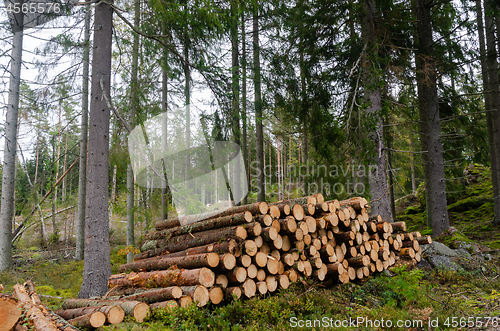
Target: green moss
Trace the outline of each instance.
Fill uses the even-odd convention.
[[[471,243],[472,241],[464,235],[458,232],[458,231],[451,235],[445,236],[441,238],[443,243],[448,246],[452,248],[458,248],[461,241],[462,242]]]
[[[487,245],[492,249],[500,249],[500,240],[496,240],[491,242]]]
[[[448,211],[453,212],[467,212],[472,211],[481,207],[485,204],[491,202],[492,198],[488,196],[482,195],[484,196],[475,196],[462,199],[448,206]]]
[[[418,186],[417,193],[417,199],[419,202],[421,207],[424,208],[425,208],[426,204],[425,189],[425,182],[423,182]]]

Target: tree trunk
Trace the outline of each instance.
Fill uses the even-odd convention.
[[[256,163],[257,193],[257,201],[265,201],[265,188],[264,165],[264,150],[263,127],[263,114],[262,110],[263,106],[261,92],[261,71],[260,58],[259,35],[259,19],[258,0],[252,0],[253,10],[253,46],[254,84],[255,93],[254,97],[256,125]]]
[[[131,72],[130,95],[129,128],[134,128],[135,124],[136,109],[138,108],[138,90],[139,86],[138,81],[138,70],[139,48],[139,34],[134,33],[134,37],[132,49],[132,65]],[[131,163],[129,162],[127,169],[127,227],[126,246],[135,246],[134,237],[134,176]],[[134,7],[134,26],[138,29],[140,22],[140,0],[135,0]],[[133,253],[129,252],[127,255],[127,262],[130,263],[133,259]]]
[[[240,118],[239,95],[239,90],[240,86],[239,82],[240,78],[239,68],[238,25],[239,0],[230,0],[231,12],[231,23],[230,27],[232,60],[232,98],[232,141],[240,147],[241,141],[241,135],[239,119]],[[233,201],[234,205],[239,204],[241,196],[242,188],[240,187],[241,169],[242,165],[244,167],[240,162],[240,158],[236,158],[234,161],[234,165],[232,177],[235,178],[233,187],[232,188]]]
[[[424,0],[416,0],[417,36],[416,34],[417,44],[416,58],[417,74],[418,101],[420,120],[420,130],[422,145],[424,169],[427,221],[428,226],[432,226],[434,236],[438,236],[449,227],[444,169],[443,150],[442,151],[440,116],[438,107],[439,103],[436,80],[436,66],[434,56],[431,15],[431,3]]]
[[[86,220],[86,229],[85,233],[86,243],[82,285],[80,290],[79,297],[84,298],[103,295],[108,291],[107,282],[111,272],[109,234],[108,199],[108,187],[109,183],[108,166],[109,144],[109,124],[110,110],[106,105],[105,98],[110,98],[111,47],[112,43],[112,9],[108,4],[102,3],[95,7],[95,26],[93,56],[95,60],[92,63],[92,81],[90,115],[89,143],[87,183]]]
[[[242,106],[241,114],[242,122],[242,148],[244,164],[247,165],[245,173],[247,182],[247,187],[249,186],[250,180],[249,173],[250,175],[250,170],[248,166],[249,159],[248,154],[247,129],[247,92],[246,69],[247,64],[246,55],[246,44],[245,17],[245,13],[242,9],[241,18],[241,40],[242,48],[241,60],[242,76],[241,78],[242,82],[242,102],[241,100]],[[242,204],[245,205],[248,203],[248,195],[245,195],[244,199],[242,200]]]
[[[76,247],[75,260],[82,260],[84,255],[85,222],[86,198],[86,181],[87,159],[87,147],[88,125],[88,90],[90,46],[90,30],[91,8],[88,4],[86,8],[84,35],[83,73],[82,94],[82,121],[81,126],[80,149],[79,172],[78,210],[76,238]]]
[[[4,136],[5,137],[3,163],[2,188],[0,214],[0,272],[7,270],[12,265],[11,237],[12,239],[12,222],[14,214],[15,174],[18,124],[19,97],[22,54],[23,30],[23,12],[19,14],[14,14],[14,21],[18,23],[14,27],[11,63],[8,102],[6,120],[4,127],[5,131]],[[20,1],[20,7],[23,1]]]
[[[120,290],[128,295],[120,298],[119,300],[135,301],[139,301],[144,302],[149,304],[151,303],[163,301],[171,299],[179,299],[183,294],[182,288],[177,286],[170,286],[172,287],[167,287],[155,289],[133,288],[127,288]]]
[[[388,192],[385,155],[383,148],[383,140],[382,101],[380,78],[372,68],[377,67],[376,60],[372,60],[372,56],[377,57],[379,53],[378,48],[377,16],[375,0],[365,0],[363,3],[363,12],[361,21],[362,27],[362,36],[364,47],[362,65],[364,92],[364,97],[367,104],[366,113],[366,118],[370,120],[374,120],[374,128],[368,134],[371,145],[368,151],[369,165],[375,165],[374,170],[370,166],[369,180],[371,200],[375,200],[371,205],[372,213],[381,215],[384,220],[392,221],[393,217],[390,204],[390,198]]]
[[[488,71],[490,105],[492,113],[492,120],[494,148],[494,152],[491,156],[492,160],[495,158],[494,162],[492,161],[492,166],[491,170],[492,176],[493,188],[497,187],[497,192],[494,191],[494,208],[495,214],[493,224],[500,225],[500,206],[499,181],[500,177],[499,160],[498,154],[500,150],[500,92],[498,72],[497,50],[496,45],[494,17],[490,14],[495,8],[495,3],[489,0],[485,0],[484,3],[485,20],[486,38],[486,59]],[[496,169],[492,169],[494,164]]]
[[[168,59],[168,51],[166,47],[164,49],[164,62],[162,66],[162,112],[163,116],[162,121],[162,150],[166,155],[168,144],[168,73],[167,69]],[[167,176],[165,174],[165,185],[162,189],[161,207],[162,205],[161,216],[162,220],[168,219],[168,206],[170,201],[171,203],[170,193]],[[165,159],[162,160],[165,162]]]

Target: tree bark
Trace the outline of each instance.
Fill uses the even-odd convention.
[[[19,99],[20,81],[22,57],[23,29],[23,18],[24,16],[21,10],[20,14],[14,14],[15,25],[14,30],[12,49],[8,102],[6,120],[4,127],[5,131],[5,137],[3,162],[2,187],[0,213],[0,272],[7,270],[12,265],[12,250],[11,246],[12,230],[12,222],[14,214],[15,175],[18,123]],[[21,7],[23,0],[19,1]]]
[[[264,150],[263,127],[263,114],[262,110],[263,106],[261,92],[261,71],[260,58],[259,35],[259,17],[258,0],[252,0],[253,10],[253,46],[254,84],[255,93],[254,97],[256,125],[256,163],[257,193],[257,201],[265,201],[265,188],[264,165]]]
[[[76,247],[75,260],[82,260],[84,256],[85,220],[86,200],[86,182],[87,160],[88,123],[89,99],[88,95],[90,55],[90,31],[91,9],[90,4],[86,6],[86,10],[84,28],[84,51],[82,60],[83,64],[82,100],[82,112],[80,146],[79,175],[78,209],[76,236]]]
[[[58,329],[50,319],[50,318],[44,315],[42,311],[37,305],[33,303],[24,286],[19,284],[13,286],[14,294],[21,302],[26,312],[28,319],[32,321],[36,329],[47,331],[59,331]]]
[[[241,62],[242,76],[241,74],[242,88],[242,95],[241,102],[242,108],[241,112],[242,126],[242,149],[244,164],[247,165],[249,160],[248,153],[247,130],[247,93],[246,68],[247,64],[246,55],[246,45],[245,16],[245,12],[243,9],[241,12],[241,43],[242,47]],[[250,172],[249,167],[247,167],[245,173],[247,181],[247,187],[249,186],[250,180],[249,176]],[[248,195],[246,195],[242,201],[242,204],[245,205],[248,203]],[[244,3],[241,5],[244,6]]]
[[[139,34],[135,33],[133,41],[132,50],[131,78],[130,87],[130,99],[129,122],[129,127],[134,129],[135,123],[136,110],[138,107],[138,88],[139,90],[138,75],[139,45],[140,38]],[[131,163],[129,161],[127,169],[127,227],[126,246],[135,246],[134,233],[134,176]],[[140,0],[136,0],[134,4],[134,27],[138,29],[140,22]],[[129,252],[127,255],[127,263],[130,263],[133,259],[133,253]]]
[[[493,196],[498,197],[500,193],[499,187],[498,170],[499,165],[498,160],[499,153],[497,152],[495,139],[498,139],[498,131],[495,129],[493,121],[493,115],[491,111],[487,111],[486,115],[487,117],[488,140],[490,153],[490,165],[492,180]],[[476,8],[480,54],[481,71],[483,80],[483,91],[490,91],[489,76],[485,38],[481,0],[476,0]],[[500,218],[500,205],[497,199],[494,198],[494,218],[495,222],[499,222]],[[485,110],[492,110],[491,103],[490,93],[485,93],[484,96]]]
[[[432,227],[434,236],[438,236],[449,227],[444,168],[443,152],[441,138],[441,129],[439,109],[439,100],[436,81],[436,66],[434,55],[432,31],[431,10],[432,2],[424,0],[416,0],[416,9],[417,27],[416,31],[417,47],[416,55],[418,98],[418,103],[420,119],[420,133],[422,144],[425,184],[427,224]]]
[[[110,99],[111,46],[112,42],[112,9],[108,4],[102,3],[95,7],[94,36],[94,47],[92,67],[92,78],[89,137],[93,137],[89,141],[86,206],[86,227],[85,236],[86,240],[84,265],[82,285],[80,290],[79,297],[84,298],[103,295],[108,291],[107,282],[111,272],[109,234],[108,199],[108,186],[109,182],[108,167],[109,143],[109,125],[110,109],[106,106],[105,97]]]
[[[500,142],[500,92],[498,72],[498,63],[497,59],[498,55],[496,46],[495,29],[495,22],[491,12],[495,10],[495,3],[489,0],[485,0],[484,3],[486,36],[486,59],[488,71],[490,106],[492,108],[488,109],[492,112],[492,121],[494,148],[494,154],[491,155],[492,160],[492,166],[491,171],[492,175],[493,189],[497,188],[497,192],[494,191],[494,209],[495,215],[493,224],[500,225],[500,197],[499,190],[500,168],[499,160]],[[492,169],[495,164],[496,170]],[[496,162],[493,162],[494,157]]]
[[[383,140],[382,101],[381,87],[380,84],[381,79],[373,69],[377,66],[376,61],[372,60],[372,56],[378,57],[379,53],[378,31],[377,30],[378,26],[375,0],[364,0],[363,4],[361,24],[362,24],[362,37],[364,45],[362,64],[364,95],[367,105],[365,110],[367,119],[375,122],[369,124],[375,127],[367,134],[371,145],[368,151],[369,164],[376,167],[370,167],[369,180],[371,199],[374,201],[371,207],[374,214],[380,214],[383,218],[392,222],[393,218],[388,191],[385,154],[383,147]]]

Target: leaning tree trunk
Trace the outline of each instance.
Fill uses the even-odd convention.
[[[382,97],[381,93],[380,78],[372,69],[377,66],[371,56],[377,56],[379,52],[378,47],[376,8],[374,0],[365,0],[363,3],[362,28],[362,37],[365,48],[363,54],[362,68],[365,99],[367,103],[366,116],[369,120],[373,120],[374,127],[369,134],[369,138],[371,145],[368,154],[369,160],[369,164],[375,165],[373,172],[370,166],[369,180],[370,194],[373,201],[371,205],[372,213],[381,215],[384,220],[393,222],[393,218],[388,191],[385,154],[383,148]]]
[[[5,141],[4,148],[3,167],[2,186],[0,216],[0,271],[4,271],[10,267],[12,262],[11,240],[12,234],[12,221],[14,213],[15,174],[18,122],[19,98],[20,80],[22,56],[23,28],[23,15],[21,11],[21,14],[14,15],[14,21],[18,23],[14,27],[12,50],[11,72],[9,86],[9,93],[6,120],[4,128]]]
[[[439,107],[439,100],[437,92],[436,75],[436,65],[434,56],[431,15],[431,4],[424,0],[416,0],[417,36],[416,34],[417,44],[416,58],[417,70],[418,101],[420,120],[420,130],[422,145],[424,168],[426,202],[427,224],[432,227],[434,236],[438,236],[449,227],[444,168]]]
[[[112,39],[112,8],[107,3],[101,3],[95,6],[95,24],[92,70],[92,79],[89,132],[88,161],[86,215],[87,213],[85,236],[86,240],[84,265],[82,285],[78,297],[85,298],[104,295],[108,290],[107,281],[111,274],[109,234],[108,193],[109,176],[108,171],[109,139],[109,126],[110,110],[107,106],[105,98],[109,100],[110,96],[111,51]]]
[[[492,163],[491,171],[492,175],[493,189],[497,188],[497,192],[494,191],[494,212],[495,210],[494,224],[500,225],[500,195],[498,191],[499,180],[500,178],[498,163],[499,161],[498,154],[500,150],[500,95],[498,71],[497,52],[496,46],[494,17],[491,16],[491,11],[495,10],[495,5],[492,1],[486,0],[484,2],[486,35],[487,49],[486,58],[488,74],[489,86],[490,107],[492,120],[491,124],[493,129],[494,153],[491,155]],[[492,159],[496,156],[495,163]],[[492,168],[495,164],[496,169]]]

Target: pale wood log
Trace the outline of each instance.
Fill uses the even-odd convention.
[[[296,222],[294,217],[293,216],[289,216],[281,220],[280,218],[278,221],[280,225],[281,229],[281,230],[283,233],[294,234],[297,228],[297,222]]]
[[[241,225],[245,230],[246,228],[247,234],[248,236],[253,237],[259,236],[261,234],[262,228],[261,224],[257,222],[252,222],[254,223],[250,223]]]
[[[281,216],[281,212],[278,206],[274,205],[270,205],[272,206],[269,206],[269,210],[268,213],[273,219],[277,219]]]
[[[339,202],[340,207],[351,207],[355,209],[360,211],[367,206],[367,201],[365,198],[359,197],[354,197],[352,198],[340,201]]]
[[[195,286],[183,287],[182,286],[183,294],[192,298],[194,303],[199,307],[201,307],[205,306],[208,302],[210,298],[208,289],[205,286],[199,285]]]
[[[268,289],[269,292],[274,292],[278,288],[278,284],[277,277],[272,275],[268,275],[266,278],[265,282],[266,282]]]
[[[247,277],[247,272],[246,268],[242,267],[237,267],[227,274],[228,280],[233,283],[243,283]]]
[[[13,297],[8,295],[0,294],[0,321],[3,321],[0,325],[0,330],[5,331],[10,331],[16,324],[20,317],[22,312],[21,307],[21,303],[17,299]]]
[[[237,259],[239,265],[243,267],[248,267],[251,263],[252,265],[252,257],[248,255],[243,255]]]
[[[271,227],[274,227],[278,232],[279,233],[281,229],[281,227],[280,223],[278,219],[274,219],[271,225]]]
[[[255,256],[256,253],[257,255],[258,249],[257,245],[255,241],[255,240],[246,240],[243,245],[243,251],[249,256]],[[262,238],[261,236],[260,238]]]
[[[246,279],[241,286],[243,293],[247,298],[251,298],[251,297],[255,296],[256,292],[256,286],[255,282],[251,279]]]
[[[64,309],[80,308],[85,307],[112,306],[120,306],[124,310],[127,315],[134,317],[137,321],[141,323],[149,312],[149,305],[143,302],[137,301],[123,300],[112,300],[90,299],[66,299],[63,303],[61,308]]]
[[[219,259],[220,260],[219,269],[230,270],[232,270],[236,265],[236,258],[233,254],[227,253],[220,256]],[[242,255],[248,257],[251,259],[248,255]],[[237,258],[240,259],[243,257],[241,256]]]
[[[229,253],[234,254],[238,251],[239,245],[237,241],[233,239],[231,239],[221,242],[215,242],[197,247],[189,248],[188,249],[172,253],[168,253],[168,257],[177,257],[182,256],[195,255],[207,253]],[[133,260],[141,260],[136,255]]]
[[[255,221],[258,222],[263,225],[267,227],[271,226],[273,220],[271,216],[268,214],[264,215],[260,215],[256,217],[255,216]]]
[[[179,299],[178,300],[179,306],[182,308],[186,308],[193,304],[194,303],[192,298],[188,296],[184,296]]]
[[[229,283],[227,276],[223,274],[219,275],[218,275],[216,279],[215,284],[223,288],[224,289],[228,287],[228,283]]]
[[[33,303],[24,286],[19,284],[15,284],[13,288],[14,292],[14,296],[18,298],[24,310],[26,315],[30,321],[34,324],[35,328],[41,330],[54,331],[58,331],[58,329],[49,317],[45,316],[41,309]]]
[[[106,317],[104,313],[97,311],[98,312],[93,312],[86,315],[80,316],[76,318],[72,319],[68,321],[69,323],[78,328],[98,328],[104,325],[106,321]],[[39,329],[42,330],[46,330],[44,329]]]
[[[264,269],[258,269],[256,278],[257,278],[258,281],[265,281],[265,279],[267,276],[267,275]]]
[[[224,297],[224,291],[219,287],[215,286],[211,288],[209,292],[209,301],[216,305],[223,301]]]
[[[257,291],[262,295],[266,294],[268,292],[267,283],[264,281],[260,281],[256,283]]]
[[[273,241],[273,246],[278,249],[282,249],[283,245],[283,241],[282,236],[278,234],[277,238],[274,240]]]
[[[229,287],[225,289],[225,293],[227,297],[231,298],[235,298],[237,299],[241,298],[242,292],[240,287]]]
[[[153,311],[158,309],[162,309],[172,310],[179,307],[179,305],[177,301],[175,300],[165,300],[167,301],[163,301],[151,304],[150,307],[151,311]]]
[[[279,285],[282,289],[286,289],[288,288],[290,284],[290,280],[287,275],[283,274],[282,274],[278,276],[278,281]]]
[[[304,219],[305,213],[303,208],[301,204],[294,204],[292,208],[292,214],[294,218],[298,221],[300,221]]]
[[[90,314],[94,312],[99,311],[105,314],[107,321],[111,324],[117,324],[122,322],[125,316],[124,310],[119,306],[102,306],[98,307],[88,307],[78,308],[63,310],[56,310],[55,313],[66,320],[70,320],[82,316]]]
[[[253,239],[258,249],[259,248],[263,245],[264,241],[263,243],[263,238],[260,236],[258,236]]]
[[[252,279],[257,277],[258,269],[255,264],[250,264],[247,268],[247,277]]]

